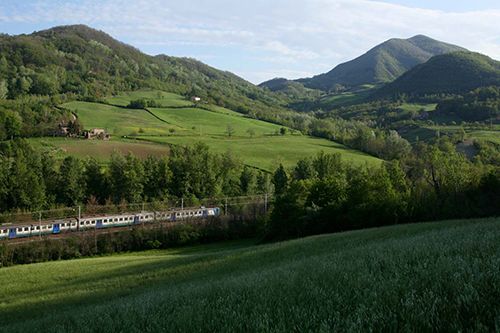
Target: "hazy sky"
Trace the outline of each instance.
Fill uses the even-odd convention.
[[[500,0],[494,0],[317,0],[253,0],[249,1],[227,0],[54,0],[1,0],[0,5],[0,32],[12,34],[28,33],[58,25],[82,23],[104,31],[116,38],[132,45],[149,54],[162,54],[193,57],[220,69],[231,71],[255,83],[276,77],[298,78],[317,74],[328,71],[338,64],[360,55],[377,44],[392,37],[407,38],[417,34],[424,34],[436,39],[456,44],[500,60]]]

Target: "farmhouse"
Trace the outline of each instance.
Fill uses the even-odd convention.
[[[193,96],[192,98],[191,96],[191,100],[194,102],[200,102],[201,100],[201,98],[197,96]]]
[[[85,131],[84,136],[85,138],[90,140],[91,139],[108,140],[110,139],[110,135],[103,129],[95,128],[94,129],[87,131]]]

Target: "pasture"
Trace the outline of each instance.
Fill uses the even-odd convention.
[[[139,253],[10,267],[0,269],[0,330],[7,332],[131,332],[174,331],[178,332],[207,331],[211,332],[262,331],[496,331],[500,318],[500,223],[498,219],[449,221],[396,226],[318,236],[266,245],[255,245],[251,240]]]
[[[328,153],[340,153],[346,161],[358,164],[378,164],[381,160],[331,141],[309,137],[288,129],[286,136],[279,135],[282,126],[246,117],[229,109],[206,104],[196,107],[174,106],[170,107],[141,109],[129,109],[115,105],[127,105],[130,98],[153,96],[161,92],[149,91],[140,91],[132,93],[125,93],[119,96],[111,97],[114,105],[84,102],[72,102],[61,105],[65,108],[77,114],[86,129],[103,128],[112,135],[111,143],[84,143],[80,140],[75,140],[74,147],[66,141],[52,141],[53,145],[70,154],[82,155],[87,154],[105,159],[114,143],[119,151],[127,151],[126,145],[131,144],[135,141],[123,139],[140,139],[142,143],[135,142],[136,146],[129,148],[133,152],[139,151],[140,156],[152,152],[153,156],[168,149],[170,145],[187,145],[199,142],[205,143],[215,152],[225,152],[230,151],[246,164],[271,171],[281,163],[290,167],[302,158],[314,155],[321,151]],[[165,93],[162,100],[167,104],[171,101],[182,101],[182,96]],[[150,146],[140,146],[139,144],[145,145],[146,141],[150,142]]]
[[[188,107],[193,106],[193,103],[182,96],[177,94],[156,90],[136,90],[138,91],[122,92],[114,96],[106,97],[105,99],[106,103],[119,106],[127,106],[132,100],[145,99],[152,100],[159,105],[163,107]]]
[[[156,137],[142,137],[142,139],[150,142],[171,144],[172,145],[190,145],[198,142],[202,142],[209,146],[212,151],[221,153],[230,152],[235,156],[239,157],[246,164],[259,168],[271,171],[276,169],[280,163],[287,167],[292,167],[296,162],[302,158],[315,155],[322,151],[329,153],[340,153],[345,161],[359,165],[369,164],[370,165],[377,165],[381,163],[379,159],[348,148],[338,143],[322,139],[298,135],[279,136],[243,137],[207,136],[178,136]]]

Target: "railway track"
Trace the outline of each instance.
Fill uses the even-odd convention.
[[[55,234],[41,235],[43,236],[36,235],[27,237],[10,239],[4,239],[0,240],[0,244],[13,245],[36,242],[42,242],[48,240],[54,240],[74,237],[97,236],[105,234],[111,234],[130,231],[137,229],[144,229],[148,230],[160,227],[165,227],[170,228],[178,225],[187,224],[201,224],[206,223],[210,219],[203,218],[198,219],[192,219],[177,221],[160,221],[141,224],[104,228],[96,228],[77,231],[67,231]]]

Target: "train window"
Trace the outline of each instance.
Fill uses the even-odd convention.
[[[115,218],[114,220],[115,222],[118,221],[118,218]]]
[[[40,230],[40,227],[38,226],[37,225],[36,230]]]

